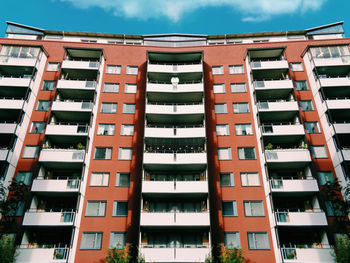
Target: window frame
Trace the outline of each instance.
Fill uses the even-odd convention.
[[[228,136],[230,135],[229,124],[216,124],[216,136]],[[225,134],[220,134],[221,129],[219,128],[225,129]]]
[[[138,75],[139,67],[134,65],[127,65],[126,72],[127,75]],[[135,71],[137,72],[134,72]]]
[[[107,187],[109,186],[109,182],[110,174],[109,172],[91,172],[89,186],[92,187]],[[102,175],[101,178],[101,184],[97,185],[98,184],[92,184],[94,174],[95,175],[100,175],[98,174]],[[103,184],[103,183],[105,179],[105,175],[107,178],[107,184]]]
[[[124,248],[126,244],[126,232],[116,232],[112,231],[110,234],[109,249],[124,249]],[[122,244],[119,246],[111,246],[112,242],[112,238],[113,240],[113,244],[114,242],[114,235],[117,235],[115,234],[119,234],[123,235],[123,244]],[[113,234],[113,239],[112,237]]]
[[[226,200],[224,201],[222,201],[222,216],[225,217],[238,217],[237,205],[237,201],[235,200],[230,201]],[[224,204],[228,204],[231,203],[232,205],[232,212],[233,212],[232,214],[228,214],[228,211],[225,212]]]
[[[214,106],[214,110],[215,114],[226,114],[228,113],[227,104],[228,103],[215,103]],[[224,107],[222,112],[220,112],[222,111],[218,112],[219,109],[216,107],[221,106],[223,106]]]
[[[131,177],[131,176],[130,172],[117,172],[116,175],[116,181],[115,186],[118,187],[130,187]],[[128,181],[127,185],[121,185],[120,183],[120,179],[122,175],[127,175],[128,177]]]
[[[234,102],[232,103],[233,107],[233,113],[236,114],[245,114],[250,113],[249,102]],[[239,111],[239,105],[244,105],[248,106],[246,107],[247,111]]]
[[[218,160],[221,161],[228,161],[232,160],[232,151],[231,147],[219,147],[217,148],[218,156]],[[227,150],[228,156],[228,158],[226,159],[222,159],[222,157],[220,157],[220,151],[224,151],[222,150]]]
[[[80,250],[101,250],[102,248],[103,236],[103,232],[83,232],[81,237]],[[85,235],[91,235],[94,234],[94,241],[93,239],[94,246],[92,248],[88,247],[82,247],[83,243],[84,234]],[[100,240],[99,244],[97,244],[99,238]],[[97,245],[99,246],[96,246]]]
[[[101,102],[101,104],[100,113],[107,114],[115,114],[117,113],[118,103],[112,102]],[[107,109],[103,109],[105,108],[103,107],[109,105],[111,106],[111,111],[104,111]],[[115,106],[115,111],[114,108],[114,104]]]
[[[241,186],[244,187],[259,187],[261,186],[261,182],[260,177],[258,172],[241,172],[240,174],[241,182]],[[255,175],[258,177],[256,178],[259,184],[257,185],[255,185],[249,184],[249,176],[247,175]],[[243,178],[243,176],[246,176],[246,178]],[[248,184],[245,184],[246,183]]]
[[[299,103],[301,111],[314,111],[315,109],[313,103],[313,101],[311,100],[299,100]],[[303,104],[304,103],[308,103],[308,105],[307,105],[305,109],[305,106],[302,106]],[[308,107],[311,105],[311,108]]]
[[[211,69],[212,73],[212,75],[224,75],[224,66],[222,65],[213,65]],[[216,71],[217,69],[218,71],[217,73]],[[215,69],[215,72],[214,70]]]
[[[243,147],[237,147],[238,159],[239,160],[257,160],[257,158],[256,151],[254,146],[247,146]],[[248,150],[249,149],[253,149],[254,157],[252,158],[247,158],[247,155],[246,150]],[[240,149],[243,149],[244,151],[244,159],[240,158]]]
[[[234,75],[240,74],[244,74],[245,73],[244,69],[244,65],[242,64],[238,64],[234,65],[229,65],[229,74]],[[234,68],[239,68],[242,70],[238,72],[236,72],[232,69],[236,69]]]
[[[113,209],[112,216],[115,217],[128,217],[129,203],[128,201],[120,200],[114,200],[113,203]],[[118,212],[118,203],[121,203],[126,204],[126,213],[122,214],[117,214]]]
[[[247,91],[247,86],[245,82],[240,82],[242,83],[231,83],[230,86],[231,89],[231,93],[246,93]],[[236,87],[240,87],[244,88],[243,87],[245,88],[241,90],[238,90],[238,91],[233,88]]]
[[[21,158],[24,159],[36,159],[38,157],[39,149],[40,147],[37,145],[25,145],[23,149],[22,155]],[[32,155],[28,156],[25,155],[25,152],[27,148],[35,148],[35,153],[32,157]]]
[[[220,172],[219,175],[220,187],[234,187],[235,185],[234,177],[234,173],[232,172]],[[223,181],[222,176],[225,176],[223,175],[228,175],[230,178],[229,182],[230,181],[229,185],[224,184]]]
[[[294,72],[302,72],[304,71],[304,67],[302,62],[290,62],[291,71]]]
[[[51,100],[38,100],[36,107],[36,111],[42,111],[44,112],[49,111],[51,104]],[[44,102],[49,104],[43,104],[48,106],[44,107],[42,107],[44,106],[40,104]]]
[[[235,135],[238,136],[249,136],[254,135],[253,130],[252,124],[250,123],[236,123],[235,126]],[[242,126],[243,124],[244,129],[241,129],[242,133],[243,134],[239,134],[237,128],[238,126]],[[251,133],[248,133],[246,127],[249,127],[250,126]],[[246,132],[246,134],[243,133]]]
[[[121,73],[122,67],[121,65],[107,64],[106,67],[106,74],[120,75]],[[113,68],[116,70],[110,70],[108,69],[112,69]]]
[[[136,104],[134,103],[123,103],[123,114],[135,114],[136,112]],[[133,106],[133,111],[131,112],[126,112],[128,111],[128,107],[130,107]]]
[[[136,94],[137,92],[137,84],[135,83],[126,83],[124,87],[124,93],[127,94]],[[134,86],[135,88],[135,90],[131,89],[131,91],[128,90],[129,85],[130,86]]]
[[[134,136],[135,129],[135,125],[133,124],[121,124],[121,128],[120,133],[121,136]],[[126,134],[124,133],[126,126],[127,126],[131,127],[132,125],[132,134]]]
[[[119,83],[105,82],[103,86],[103,93],[119,93],[120,85]],[[112,87],[116,87],[115,91],[111,90],[113,91],[106,90],[106,86],[107,88],[108,86]]]
[[[226,92],[226,88],[224,83],[217,83],[213,84],[213,93],[216,94],[225,94]]]
[[[240,237],[240,233],[238,231],[236,232],[225,232],[224,235],[224,243],[226,248],[231,249],[237,248],[240,249],[241,247]],[[227,243],[227,241],[228,243],[227,238],[228,240],[227,235],[231,235],[234,234],[235,236],[235,238],[238,244],[238,246],[229,246],[231,245]]]
[[[98,123],[96,135],[101,136],[114,136],[115,134],[115,124],[113,123]],[[108,129],[109,125],[111,127],[113,127],[113,131],[110,135],[109,132],[109,127]],[[103,127],[103,133],[100,132],[100,128],[101,130]],[[106,128],[107,126],[107,130]]]
[[[56,81],[54,80],[43,80],[43,82],[41,88],[42,91],[52,91],[54,90],[56,85]],[[47,83],[52,84],[53,84],[51,88],[51,85],[49,86],[50,88],[48,89],[43,87],[47,86],[44,84],[49,84]]]
[[[266,232],[247,232],[248,249],[251,250],[270,250],[270,246],[269,242],[268,233]],[[264,248],[258,248],[257,245],[256,234],[264,234],[266,237],[266,239],[268,247]],[[254,240],[254,247],[250,246],[253,244],[250,244],[249,239],[250,241],[249,236],[249,234],[253,234]]]
[[[262,200],[244,200],[243,203],[244,215],[247,217],[265,217],[265,215],[264,204]],[[251,204],[253,203],[257,203],[261,204],[262,212],[264,213],[256,215],[254,214],[254,210]],[[250,205],[249,206],[249,210],[247,212],[246,208],[246,204]]]
[[[325,145],[312,145],[311,147],[312,157],[315,159],[328,159],[327,147],[326,149]],[[325,155],[320,157],[316,155],[315,149],[317,148],[318,149],[322,148],[324,149],[324,153]]]
[[[119,147],[118,154],[118,160],[132,161],[130,160],[132,160],[133,152],[133,147]],[[130,151],[130,155],[129,159],[121,159],[122,154],[123,156],[122,152],[123,150],[127,150]]]
[[[94,152],[94,154],[93,159],[96,160],[112,160],[113,151],[113,147],[112,147],[96,146]],[[105,149],[105,151],[106,151],[104,155],[108,154],[107,153],[107,151],[109,148],[111,152],[110,156],[111,155],[109,159],[103,158],[96,158],[96,153],[98,149]]]
[[[305,91],[309,90],[309,88],[306,80],[295,80],[294,82],[296,90],[297,91]],[[303,85],[297,85],[302,83],[305,84],[306,89],[301,89],[297,87],[300,87]]]
[[[32,121],[29,133],[32,134],[42,134],[44,132],[46,124],[45,122],[37,121]],[[42,127],[40,126],[33,126],[37,124],[42,125]],[[33,128],[34,128],[38,129],[34,132],[33,133]],[[42,128],[40,132],[36,131],[39,130],[40,127]]]
[[[46,67],[46,71],[49,72],[58,72],[60,67],[60,62],[48,62],[48,63]],[[56,65],[56,69],[51,69],[50,66],[54,66],[52,65]]]
[[[85,213],[85,217],[105,217],[106,215],[107,205],[107,201],[105,200],[87,200],[86,205]],[[98,206],[96,212],[96,214],[88,214],[88,207],[90,202],[90,204],[94,203],[96,204],[97,202]],[[103,213],[100,214],[101,207],[103,209]]]

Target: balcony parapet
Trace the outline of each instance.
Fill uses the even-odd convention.
[[[318,244],[313,247],[309,247],[306,245],[296,245],[292,247],[281,247],[281,251],[284,262],[297,263],[327,263],[335,261],[332,255],[334,250],[328,245],[322,244]]]
[[[326,216],[324,212],[322,210],[318,209],[312,209],[303,211],[299,210],[293,210],[293,211],[286,209],[287,210],[280,211],[276,211],[275,214],[278,227],[279,226],[326,226],[328,225]]]
[[[39,263],[63,263],[67,262],[69,251],[69,247],[67,246],[44,245],[26,244],[21,244],[17,249],[18,253],[18,257],[16,259],[16,263],[30,263],[34,262]]]
[[[270,182],[272,192],[279,192],[283,193],[292,192],[318,192],[319,190],[317,182],[317,180],[313,178],[299,179],[289,178],[291,179],[286,179],[282,178],[284,179],[271,179]]]

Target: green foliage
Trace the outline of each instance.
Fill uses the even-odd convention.
[[[223,246],[221,251],[221,255],[219,257],[221,263],[241,263],[246,262],[246,259],[244,258],[242,250],[240,249],[235,248],[231,249],[227,249],[227,248]]]
[[[107,255],[104,261],[107,263],[131,263],[132,257],[130,255],[131,246],[130,245],[126,245],[123,249],[119,249],[115,248],[111,249],[108,249],[107,254]],[[140,256],[136,258],[136,261],[132,261],[134,263],[146,263],[145,259],[142,257]]]
[[[14,238],[10,236],[4,234],[1,238],[0,241],[0,263],[13,263],[18,255],[17,251],[16,253],[16,248],[14,244]]]
[[[350,261],[350,240],[347,235],[343,235],[336,237],[336,246],[334,247],[334,251],[333,256],[336,262],[339,263],[349,263]]]
[[[237,248],[229,249],[224,246],[220,246],[219,249],[220,249],[220,253],[217,260],[211,255],[210,255],[206,258],[204,263],[243,263],[248,262],[248,260],[244,258],[242,250]]]

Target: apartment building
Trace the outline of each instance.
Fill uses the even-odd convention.
[[[30,193],[28,198],[19,201],[12,214],[19,226],[16,230],[2,229],[3,233],[14,236],[19,254],[16,263],[101,262],[109,248],[121,249],[129,245],[148,262],[168,263],[173,262],[204,262],[214,248],[223,245],[229,248],[242,248],[245,257],[252,262],[266,263],[277,262],[319,263],[333,262],[332,251],[336,236],[349,230],[338,228],[336,218],[343,217],[336,205],[321,191],[337,180],[345,188],[350,174],[350,40],[344,37],[343,22],[297,31],[219,35],[195,35],[175,34],[153,35],[131,35],[53,31],[7,22],[6,38],[0,39],[0,129],[1,143],[0,156],[1,180],[6,187],[14,180],[25,185]]]

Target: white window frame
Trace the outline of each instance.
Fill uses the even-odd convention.
[[[119,149],[118,156],[118,160],[125,160],[129,161],[132,160],[133,148],[129,147],[120,147]],[[127,157],[123,156],[125,155],[127,154],[127,152],[129,156]],[[125,152],[123,154],[123,151],[127,151]]]
[[[110,235],[110,239],[109,248],[112,249],[123,249],[125,247],[126,241],[126,233],[124,232],[111,232]],[[120,242],[116,243],[116,239],[118,240],[122,240],[121,244]],[[118,236],[117,238],[115,237]]]
[[[239,248],[237,249],[241,248],[240,237],[240,236],[239,232],[225,232],[224,235],[224,243],[226,248],[228,249]],[[227,243],[232,239],[236,239],[235,244],[231,243]],[[233,237],[230,237],[231,236]]]
[[[228,136],[230,135],[229,128],[229,124],[216,124],[216,135],[219,136]]]
[[[216,103],[215,102],[214,107],[215,114],[226,114],[228,113],[227,108],[227,104],[225,103]],[[218,107],[221,106],[220,108]],[[221,108],[222,106],[222,110]]]
[[[229,65],[229,74],[244,74],[244,68],[243,64],[238,64],[240,65]]]
[[[261,186],[260,177],[258,172],[242,172],[240,173],[241,179],[241,183],[242,187],[257,187]],[[258,184],[253,184],[253,182],[257,183]]]
[[[86,217],[104,217],[106,214],[107,202],[104,200],[96,200],[98,201],[92,200],[88,200],[86,205],[85,216]],[[90,209],[95,208],[97,209],[95,210],[93,210],[93,213],[90,213],[91,211],[89,211],[89,205],[91,206],[94,205],[97,207],[91,207]]]
[[[242,82],[243,83],[232,83],[230,84],[231,88],[231,93],[243,93],[247,92],[247,88],[246,83]]]
[[[218,150],[218,159],[219,161],[232,160],[232,152],[231,147],[219,147]]]
[[[126,74],[129,75],[138,75],[138,66],[128,65],[127,64]]]
[[[136,110],[136,104],[134,103],[124,103],[123,106],[123,114],[135,114]],[[129,112],[129,111],[131,108],[132,106],[132,111]]]
[[[35,145],[26,145],[24,148],[22,155],[22,158],[25,159],[33,159],[37,158],[39,150],[39,146]]]
[[[240,114],[249,113],[250,111],[249,107],[249,103],[247,102],[236,102],[238,103],[233,103],[233,113],[236,114]],[[244,111],[241,111],[240,105],[245,105]]]
[[[133,136],[134,134],[134,125],[132,124],[122,124],[121,126],[121,130],[120,135],[123,136]]]
[[[236,136],[240,136],[253,135],[253,129],[251,124],[249,123],[238,123],[236,124],[235,125],[235,130]]]
[[[106,74],[121,74],[121,67],[122,69],[121,65],[107,65],[106,68]]]
[[[103,102],[102,101],[101,106],[100,112],[103,113],[112,114],[117,113],[117,103],[107,102]]]
[[[109,184],[109,178],[110,174],[107,172],[92,172],[91,174],[90,181],[90,185],[88,186],[97,187],[103,186],[102,187],[110,185]],[[101,182],[97,183],[95,183],[99,181]],[[99,177],[101,178],[98,178]]]
[[[127,94],[136,94],[137,92],[137,84],[135,83],[126,83],[124,89],[124,93]]]
[[[107,123],[99,123],[98,126],[97,131],[97,135],[113,136],[115,133],[115,124]]]
[[[104,82],[103,92],[106,93],[118,93],[119,91],[120,84],[119,83],[115,83],[107,82],[105,84]]]
[[[262,200],[256,200],[252,201],[243,201],[244,212],[246,217],[263,217],[265,216],[264,205]],[[259,209],[262,209],[258,212],[263,212],[260,214],[254,209],[253,204],[259,204]]]
[[[213,93],[216,94],[221,94],[225,93],[225,85],[224,83],[221,83],[217,84],[213,84]]]
[[[47,66],[46,71],[51,72],[58,72],[60,67],[60,62],[48,62]]]
[[[270,248],[269,240],[267,232],[249,232],[247,233],[248,239],[248,248],[251,250],[269,250]],[[264,235],[264,240],[265,238],[266,244],[268,246],[262,247],[258,247],[257,235]],[[251,244],[250,240],[254,242]]]
[[[212,75],[223,75],[224,73],[224,69],[223,65],[215,65],[217,66],[212,66]]]
[[[325,146],[323,145],[315,145],[311,146],[311,148],[312,154],[315,159],[327,159],[328,157],[327,150]],[[322,149],[322,153],[321,151]]]
[[[304,68],[302,62],[292,62],[290,63],[291,69],[294,72],[300,72],[304,71]]]
[[[99,250],[102,248],[103,232],[84,232],[82,233],[80,249],[83,250]],[[84,243],[84,239],[87,239],[89,235],[90,236],[93,235],[93,241],[92,239],[93,246],[91,247],[85,247],[83,246],[85,242]]]

